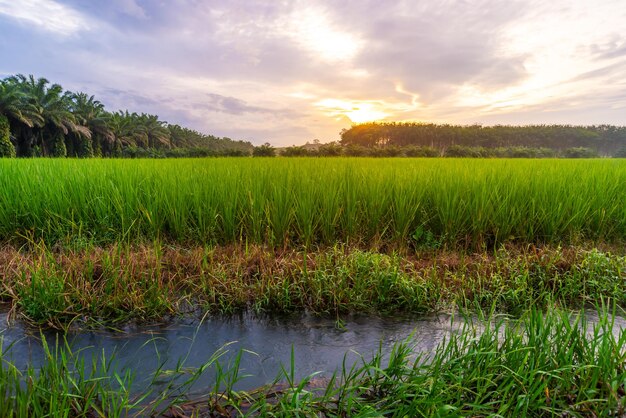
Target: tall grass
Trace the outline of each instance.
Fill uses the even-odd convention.
[[[298,365],[292,348],[291,362],[276,371],[276,378],[266,386],[250,391],[239,390],[237,385],[247,378],[240,365],[244,350],[226,360],[227,345],[213,354],[208,353],[206,363],[190,371],[181,359],[174,370],[156,369],[152,381],[166,381],[165,387],[158,391],[152,385],[133,393],[129,388],[133,378],[132,373],[116,374],[112,359],[104,355],[93,359],[88,368],[84,356],[63,344],[50,347],[44,342],[46,360],[40,370],[17,370],[2,353],[0,365],[0,415],[4,417],[42,416],[56,417],[193,416],[304,416],[342,417],[351,416],[425,417],[439,416],[602,417],[622,417],[626,412],[626,330],[616,328],[613,312],[600,307],[597,322],[590,322],[584,313],[576,315],[557,310],[546,314],[533,308],[516,320],[490,315],[465,322],[432,352],[418,352],[413,348],[412,337],[395,345],[389,352],[379,351],[372,356],[364,356],[355,364],[344,363],[338,370],[319,371],[299,381],[295,378]],[[201,375],[213,371],[214,384],[199,391],[193,386]]]
[[[411,417],[506,416],[535,417],[561,416],[574,417],[623,416],[626,412],[626,351],[626,331],[614,329],[613,315],[601,310],[599,322],[592,325],[583,314],[573,316],[561,310],[546,314],[532,309],[517,321],[489,316],[482,321],[468,323],[438,346],[434,353],[414,352],[410,338],[395,345],[389,353],[379,351],[372,359],[363,357],[361,364],[345,364],[327,380],[316,379],[316,373],[298,382],[293,377],[296,366],[293,359],[288,367],[283,367],[276,381],[286,382],[281,385],[274,384],[254,393],[236,393],[225,398],[209,397],[208,405],[195,402],[195,412],[220,411],[216,416],[312,416],[335,417],[362,416]]]
[[[276,378],[266,386],[248,392],[237,389],[247,376],[240,366],[244,350],[225,360],[227,346],[208,356],[200,367],[189,369],[182,358],[173,370],[156,369],[150,386],[131,392],[132,373],[116,374],[111,357],[95,357],[88,368],[84,356],[63,344],[50,347],[43,342],[47,358],[40,370],[18,370],[2,355],[0,366],[0,415],[4,417],[43,416],[55,417],[194,416],[313,416],[336,417],[359,416],[418,417],[446,416],[621,417],[626,413],[626,331],[615,328],[613,312],[600,308],[597,323],[589,322],[584,313],[576,315],[557,310],[546,314],[533,308],[517,320],[490,315],[464,323],[432,352],[418,352],[413,349],[412,337],[395,345],[389,352],[380,350],[372,356],[364,356],[355,364],[344,363],[338,370],[319,371],[299,381],[295,378],[297,370],[293,348],[290,363],[276,370]],[[200,376],[212,370],[215,383],[201,390],[194,386]]]
[[[178,249],[167,246],[97,249],[54,253],[45,247],[29,252],[6,249],[0,250],[0,301],[11,303],[17,313],[32,322],[64,328],[69,325],[112,323],[130,320],[147,321],[187,312],[232,314],[248,311],[261,314],[305,311],[334,316],[350,313],[386,314],[435,312],[441,310],[496,307],[497,311],[518,314],[529,306],[545,308],[556,305],[576,308],[608,299],[626,308],[626,257],[596,250],[550,248],[502,249],[493,254],[460,255],[456,253],[437,252],[427,257],[390,255],[338,246],[314,252],[298,251],[278,252],[250,245],[240,250],[201,247]]]
[[[399,244],[411,244],[413,233],[419,228],[450,245],[489,247],[504,241],[533,242],[574,241],[584,239],[619,240],[626,235],[626,162],[615,160],[546,160],[320,159],[295,159],[110,160],[0,160],[0,241],[19,241],[42,238],[51,243],[81,239],[104,243],[157,239],[184,242],[223,244],[237,242],[269,243],[277,246],[342,242],[361,243],[376,240]]]
[[[72,351],[66,343],[57,341],[52,347],[43,338],[44,364],[39,370],[32,367],[22,371],[10,362],[10,347],[0,353],[0,417],[125,417],[130,410],[137,406],[137,402],[132,400],[129,389],[132,382],[132,375],[128,373],[119,374],[113,370],[114,357],[104,355],[92,357],[90,365],[80,353]]]

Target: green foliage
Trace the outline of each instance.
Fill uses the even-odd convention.
[[[369,156],[370,151],[369,148],[362,146],[354,144],[350,144],[350,145],[344,147],[344,155],[348,156],[357,157],[362,157]]]
[[[59,84],[50,84],[48,80],[31,76],[16,75],[0,80],[0,117],[10,118],[11,135],[15,138],[18,156],[90,157],[94,156],[119,157],[129,153],[131,157],[242,155],[249,155],[252,149],[251,143],[206,135],[175,125],[169,125],[154,115],[124,111],[109,113],[100,102],[84,93],[65,92]],[[0,140],[0,156],[11,154],[10,141],[5,140],[3,131]],[[171,149],[178,149],[178,153],[168,154]],[[135,152],[136,148],[146,151],[144,156],[141,151]]]
[[[15,157],[16,155],[15,148],[10,139],[10,132],[8,119],[4,115],[0,114],[0,158],[5,157]]]
[[[94,152],[93,148],[92,141],[87,140],[86,138],[82,138],[79,142],[79,146],[77,151],[75,153],[77,157],[86,158],[92,157],[94,156]]]
[[[332,157],[341,156],[342,154],[342,148],[338,143],[330,142],[332,143],[323,144],[319,146],[318,153],[319,155],[325,157]]]
[[[269,143],[265,143],[265,144],[258,146],[254,147],[254,148],[252,152],[252,156],[257,157],[273,157],[276,155],[276,151],[274,147],[272,147]]]
[[[467,324],[458,332],[451,333],[447,341],[438,346],[431,356],[418,356],[416,361],[409,342],[395,347],[390,356],[386,367],[382,366],[382,352],[350,375],[351,388],[343,388],[342,393],[358,392],[336,407],[347,415],[357,415],[364,410],[386,411],[388,416],[551,416],[556,415],[579,416],[617,416],[624,413],[626,402],[622,388],[626,380],[623,364],[623,352],[619,349],[626,341],[626,331],[614,334],[610,313],[600,313],[600,323],[593,325],[585,319],[584,315],[573,317],[564,312],[544,313],[533,309],[517,322],[494,318],[477,324]]]
[[[440,124],[414,123],[381,123],[373,122],[354,125],[341,133],[341,142],[342,146],[386,147],[390,146],[403,147],[411,146],[432,147],[439,150],[448,150],[454,146],[464,147],[460,149],[453,149],[453,153],[460,152],[468,147],[478,151],[482,148],[532,148],[536,149],[547,148],[558,151],[570,148],[582,147],[594,150],[596,154],[611,155],[626,144],[626,127],[622,127],[606,125],[586,126],[553,125],[515,126],[489,126],[473,125],[467,126]],[[459,155],[455,154],[450,156],[474,157],[483,155]],[[536,158],[537,155],[529,156],[523,156]]]
[[[56,134],[52,142],[52,147],[51,154],[49,154],[53,157],[66,157],[67,155],[67,149],[65,143],[64,137],[62,135],[58,134]]]
[[[438,150],[432,147],[410,146],[404,147],[404,155],[407,157],[437,157],[441,154]]]
[[[72,317],[70,309],[72,304],[66,297],[65,288],[65,281],[62,275],[53,271],[47,272],[42,269],[39,269],[26,276],[26,272],[22,272],[22,278],[21,283],[24,285],[17,288],[18,296],[18,304],[26,316],[30,319],[37,322],[45,322],[53,318],[56,321],[62,322],[67,319]]]
[[[431,231],[426,230],[421,226],[415,229],[415,230],[411,236],[415,244],[416,248],[421,249],[425,249],[432,250],[437,249],[441,247],[443,243],[443,239],[441,238],[437,239]]]
[[[204,134],[176,125],[167,125],[170,132],[170,138],[173,148],[182,150],[183,153],[187,152],[189,157],[224,156],[247,156],[251,154],[253,147],[252,143],[241,141],[236,141],[226,137],[222,138]]]
[[[563,151],[563,156],[567,158],[598,158],[598,153],[594,150],[590,148],[582,147],[576,147],[574,148],[569,148]]]
[[[310,150],[303,146],[286,148],[281,152],[281,156],[290,157],[315,156],[337,156],[342,155],[352,157],[375,157],[379,158],[398,157],[436,157],[440,156],[462,158],[545,158],[568,157],[569,150],[561,153],[557,150],[543,147],[536,148],[520,146],[491,148],[470,146],[454,145],[442,150],[427,146],[401,146],[389,145],[368,147],[360,145],[350,144],[346,146],[339,146],[335,143],[320,146],[318,150]],[[591,158],[591,154],[597,156],[593,151],[587,151],[587,158]]]
[[[136,241],[159,238],[183,242],[233,243],[242,240],[273,245],[330,244],[337,242],[364,243],[375,241],[405,246],[419,225],[451,247],[492,247],[505,242],[578,242],[585,239],[621,240],[626,234],[623,198],[626,193],[626,164],[617,158],[589,161],[563,160],[521,160],[512,165],[509,160],[439,159],[332,159],[282,158],[273,160],[255,159],[251,160],[229,159],[210,160],[98,161],[55,160],[39,161],[7,159],[0,161],[0,211],[0,241],[5,242],[32,235],[51,242],[88,231],[100,242],[114,243],[120,239]]]
[[[520,147],[511,147],[509,148],[497,148],[494,150],[495,156],[499,157],[512,158],[554,158],[558,156],[557,151],[553,149],[541,147],[540,148]]]
[[[467,157],[476,158],[485,157],[489,157],[489,151],[482,147],[466,147],[458,145],[453,145],[445,150],[445,157]]]
[[[280,154],[280,155],[286,157],[303,157],[311,155],[311,152],[304,147],[302,146],[290,146],[292,147],[288,147],[284,148]]]
[[[58,340],[52,348],[42,335],[43,350],[45,357],[44,364],[36,369],[32,366],[25,370],[20,370],[10,362],[8,354],[3,350],[0,354],[0,415],[7,418],[32,417],[65,417],[84,418],[97,416],[118,417],[125,417],[136,407],[136,403],[130,399],[130,387],[132,380],[130,374],[119,375],[112,370],[111,366],[114,362],[114,356],[106,357],[103,353],[101,358],[94,356],[90,363],[86,364],[84,356],[71,350],[68,342],[60,343]]]
[[[169,416],[168,411],[176,411],[177,406],[187,401],[188,392],[206,370],[216,370],[216,379],[223,379],[224,375],[219,372],[225,369],[218,363],[227,352],[227,345],[207,355],[205,362],[197,368],[184,367],[184,359],[179,359],[178,364],[171,370],[164,369],[164,363],[154,370],[146,385],[142,383],[141,389],[134,388],[134,375],[129,371],[117,371],[116,353],[102,353],[89,356],[82,350],[73,350],[67,336],[58,337],[52,345],[44,334],[40,336],[44,360],[40,367],[29,366],[26,370],[19,370],[11,361],[11,346],[0,339],[1,349],[0,356],[0,416],[8,418],[34,417],[71,418]],[[240,364],[228,363],[235,370],[227,370],[226,373],[236,375]],[[228,391],[229,396],[235,395],[235,391]],[[156,357],[161,354],[156,350]]]
[[[626,158],[626,146],[625,146],[621,148],[614,154],[615,159],[616,158]]]

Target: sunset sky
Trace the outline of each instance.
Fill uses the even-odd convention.
[[[324,142],[338,139],[340,130],[355,122],[375,120],[411,120],[427,122],[501,124],[558,123],[577,124],[626,124],[626,0],[576,1],[572,0],[478,1],[383,1],[379,0],[317,1],[104,0],[0,0],[0,77],[20,73],[44,77],[71,90],[93,94],[111,110],[123,109],[158,114],[161,119],[212,134],[280,146],[305,143],[317,138]]]

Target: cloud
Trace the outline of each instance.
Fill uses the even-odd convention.
[[[626,64],[626,60],[622,60],[617,62],[602,66],[578,75],[571,80],[572,83],[589,80],[598,79],[605,83],[611,82],[612,83],[624,79],[624,69]]]
[[[4,15],[26,25],[30,25],[42,30],[65,36],[73,35],[79,32],[91,29],[91,24],[84,16],[73,9],[55,1],[51,0],[0,0],[0,15]]]
[[[5,73],[33,73],[69,88],[93,94],[110,108],[157,114],[169,122],[183,124],[205,132],[285,146],[313,139],[332,140],[352,121],[378,117],[445,122],[482,122],[513,123],[552,118],[566,124],[600,120],[600,108],[622,109],[626,103],[626,74],[622,71],[626,54],[626,42],[621,29],[626,18],[626,4],[621,0],[606,0],[595,5],[582,0],[511,0],[444,0],[435,2],[355,0],[288,0],[273,2],[257,0],[171,1],[123,0],[88,2],[80,0],[0,0],[0,18],[7,23],[0,31],[0,56],[7,57],[0,70]],[[607,122],[626,123],[625,114],[607,110]]]
[[[589,49],[592,55],[595,59],[602,60],[607,60],[626,57],[626,38],[618,37],[609,41],[603,44],[592,44]]]
[[[227,113],[235,115],[241,115],[247,113],[272,113],[274,110],[268,108],[264,108],[256,106],[250,106],[243,100],[228,96],[211,93],[207,93],[207,100],[204,102],[196,105],[196,107],[212,111]]]
[[[145,10],[134,0],[114,0],[113,3],[117,5],[122,12],[130,16],[140,19],[148,19]]]
[[[111,88],[105,88],[99,91],[100,100],[105,102],[125,104],[127,106],[119,106],[120,108],[131,109],[146,109],[141,112],[148,112],[148,109],[154,108],[158,109],[164,101],[172,100],[172,98],[163,98],[163,100],[159,100],[142,95],[142,94],[132,90],[123,90]]]

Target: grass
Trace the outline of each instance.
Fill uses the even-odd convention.
[[[26,370],[19,370],[10,361],[5,351],[1,353],[0,374],[0,415],[4,417],[48,416],[55,417],[124,417],[126,411],[135,406],[130,398],[129,387],[132,380],[130,374],[120,375],[113,373],[111,367],[112,361],[103,354],[101,358],[93,357],[91,365],[85,365],[85,359],[77,352],[72,352],[68,345],[58,342],[51,348],[44,338],[43,345],[46,358],[43,366],[37,370],[31,367]]]
[[[342,417],[349,416],[394,417],[521,416],[544,417],[552,416],[575,417],[622,416],[626,413],[626,351],[626,331],[614,332],[613,315],[602,310],[598,323],[589,323],[584,314],[574,315],[558,310],[547,314],[532,308],[517,320],[494,316],[468,323],[438,346],[434,353],[417,353],[412,349],[411,338],[394,346],[390,353],[378,352],[372,359],[362,358],[361,364],[345,365],[328,379],[321,380],[314,374],[300,381],[293,380],[294,362],[282,368],[274,384],[253,392],[233,392],[215,387],[203,400],[174,407],[176,413],[189,414],[210,411],[216,416],[261,416]]]
[[[228,352],[226,345],[208,357],[204,364],[192,370],[184,366],[184,359],[180,359],[174,370],[165,370],[161,367],[154,371],[151,380],[142,385],[143,389],[133,391],[134,375],[130,370],[116,371],[116,353],[108,354],[103,353],[88,360],[81,350],[73,350],[66,340],[61,341],[57,339],[52,346],[42,335],[42,342],[45,358],[41,367],[35,370],[32,366],[22,371],[12,364],[10,360],[11,345],[0,352],[0,416],[20,418],[24,417],[105,418],[140,416],[156,416],[184,401],[186,392],[208,368],[215,367],[220,368],[219,360]],[[159,391],[155,390],[154,382],[160,381]]]
[[[397,313],[428,313],[446,310],[496,307],[499,312],[517,313],[529,306],[546,307],[555,305],[575,308],[607,299],[626,307],[626,257],[606,251],[576,247],[505,247],[493,252],[469,253],[438,251],[421,253],[387,254],[342,246],[319,249],[314,253],[293,250],[277,252],[271,248],[255,246],[222,248],[180,248],[155,244],[151,246],[117,246],[79,250],[52,251],[43,245],[26,252],[10,247],[0,250],[0,300],[11,304],[14,312],[33,323],[61,328],[71,325],[108,325],[131,320],[139,322],[157,320],[180,314],[232,314],[247,311],[264,314],[304,311],[335,317],[350,313],[393,315]]]
[[[165,391],[130,394],[131,375],[116,375],[104,354],[89,364],[66,345],[45,346],[47,361],[41,369],[17,370],[3,354],[0,370],[0,416],[32,416],[73,417],[159,415],[178,417],[203,413],[218,416],[619,416],[625,415],[624,331],[615,337],[607,312],[589,335],[583,315],[573,319],[559,309],[543,315],[541,309],[574,308],[604,302],[626,307],[626,258],[621,247],[626,235],[626,162],[617,160],[527,160],[334,159],[79,160],[0,160],[0,301],[10,303],[12,311],[33,324],[64,328],[76,325],[109,325],[126,321],[152,321],[183,313],[277,313],[307,311],[339,318],[346,313],[396,314],[457,310],[504,312],[520,317],[517,321],[490,316],[476,328],[470,323],[431,354],[414,353],[408,342],[356,365],[346,365],[326,382],[313,376],[296,383],[293,363],[281,369],[275,385],[250,392],[237,392],[240,353],[230,365],[220,364],[221,350],[190,375],[182,363],[173,371],[157,370],[154,379],[170,379]],[[207,368],[217,369],[216,384],[192,403],[183,395]]]
[[[300,381],[296,381],[293,348],[290,364],[282,367],[273,383],[252,391],[237,391],[234,385],[245,378],[239,367],[243,350],[227,364],[220,363],[226,347],[209,356],[205,364],[190,373],[182,362],[176,370],[166,372],[170,382],[162,392],[154,393],[150,387],[136,394],[127,390],[133,377],[128,373],[122,376],[111,371],[112,358],[94,358],[92,367],[86,369],[84,357],[60,343],[53,350],[44,343],[47,359],[40,370],[19,371],[3,356],[0,368],[0,415],[8,417],[35,416],[68,417],[164,416],[175,417],[204,416],[269,416],[336,417],[355,416],[420,417],[443,416],[557,416],[570,417],[623,416],[626,411],[626,330],[616,330],[613,321],[615,312],[600,308],[597,323],[590,323],[583,313],[574,315],[558,310],[547,313],[532,308],[517,319],[491,315],[466,322],[457,333],[453,333],[431,353],[418,353],[412,347],[411,338],[395,345],[391,352],[379,352],[354,364],[345,364],[328,378],[314,374]],[[210,369],[216,371],[215,384],[190,400],[185,392],[198,377]],[[156,370],[154,379],[163,379],[165,370]]]
[[[626,233],[626,162],[617,160],[539,160],[396,159],[295,159],[110,160],[0,160],[0,241],[19,245],[43,239],[48,245],[89,242],[99,245],[161,241],[190,245],[250,243],[284,247],[343,244],[358,245],[378,241],[394,247],[428,246],[438,243],[457,248],[495,248],[503,242],[534,243],[571,243],[589,240],[621,242]]]

